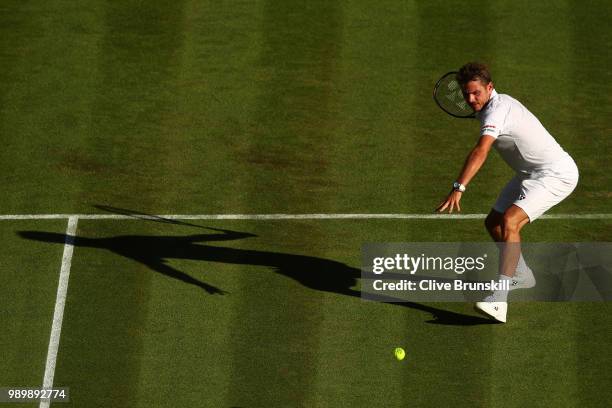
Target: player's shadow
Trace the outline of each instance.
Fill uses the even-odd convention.
[[[149,269],[164,275],[201,288],[210,294],[225,294],[223,290],[193,277],[168,265],[166,259],[181,259],[244,265],[268,266],[276,272],[295,280],[304,286],[318,291],[331,292],[360,298],[360,291],[353,289],[361,275],[361,270],[333,260],[309,256],[266,251],[242,249],[203,244],[207,242],[218,242],[242,239],[255,236],[254,234],[207,227],[214,233],[183,236],[163,236],[129,235],[101,238],[76,237],[58,233],[35,231],[21,231],[17,233],[24,239],[61,244],[69,243],[77,247],[84,247],[104,249],[146,265]],[[434,318],[427,323],[451,325],[467,325],[488,324],[492,321],[479,317],[461,314],[418,303],[408,302],[381,301],[431,313]]]

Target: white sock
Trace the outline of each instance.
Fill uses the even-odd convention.
[[[496,300],[496,301],[503,302],[507,302],[508,292],[507,288],[502,290],[498,290],[494,291],[493,296]],[[501,275],[498,277],[498,281],[501,282],[508,281],[507,286],[508,287],[510,287],[512,278],[509,277],[505,275]]]
[[[516,269],[515,270],[515,274],[516,272],[520,273],[525,272],[529,270],[529,268],[526,263],[523,257],[522,253],[521,253],[518,261]]]

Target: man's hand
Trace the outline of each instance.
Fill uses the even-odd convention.
[[[437,212],[444,212],[447,208],[450,214],[456,208],[459,213],[461,210],[459,203],[461,199],[463,193],[456,190],[452,190],[447,197],[445,201],[440,204],[436,209]]]

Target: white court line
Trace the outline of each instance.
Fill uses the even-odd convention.
[[[51,332],[49,343],[43,383],[43,388],[47,389],[53,387],[54,377],[64,312],[74,246],[73,240],[76,235],[78,217],[74,216],[70,216],[68,220],[68,224],[66,232],[66,238],[63,255],[57,292]],[[46,408],[50,405],[50,401],[41,401],[39,407]]]
[[[132,219],[155,220],[249,220],[306,220],[329,219],[335,220],[340,219],[440,219],[444,220],[453,219],[485,219],[487,214],[384,214],[366,213],[344,214],[318,214],[231,214],[157,215],[127,214],[30,214],[0,215],[0,220],[33,220],[56,219],[68,219],[73,218],[93,220],[127,220]],[[597,214],[559,214],[543,215],[540,219],[612,219],[612,214],[601,213]]]

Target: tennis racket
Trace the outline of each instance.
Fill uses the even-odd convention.
[[[464,99],[461,87],[456,78],[457,72],[453,71],[446,74],[439,79],[436,84],[433,91],[433,98],[437,105],[445,112],[454,117],[461,118],[475,118],[475,112]]]

